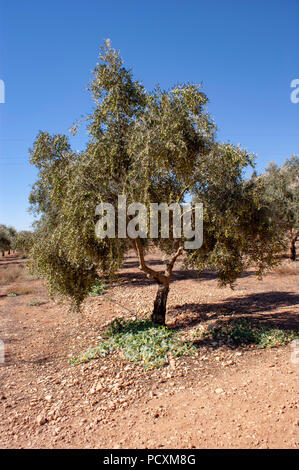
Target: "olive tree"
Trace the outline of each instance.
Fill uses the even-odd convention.
[[[273,162],[268,165],[264,174],[259,177],[263,185],[263,189],[266,201],[271,207],[277,230],[281,232],[282,236],[287,238],[289,245],[289,257],[292,261],[296,261],[296,244],[299,234],[299,157],[294,155],[290,158],[285,160],[284,164],[280,167]]]
[[[30,250],[32,246],[33,240],[33,232],[28,230],[22,230],[17,233],[16,240],[16,248],[26,255],[27,255]]]
[[[79,153],[72,150],[67,136],[39,132],[31,151],[31,162],[39,171],[38,178],[32,189],[30,200],[33,210],[40,215],[31,252],[38,272],[47,279],[52,292],[70,297],[78,307],[89,292],[96,278],[117,272],[130,248],[134,248],[139,258],[139,269],[158,286],[152,317],[154,323],[165,324],[167,297],[175,263],[180,256],[187,268],[201,270],[209,268],[217,272],[220,282],[232,285],[249,263],[254,264],[259,275],[275,264],[275,256],[280,244],[268,207],[263,204],[255,183],[244,181],[244,170],[254,165],[254,157],[245,150],[230,144],[216,142],[216,126],[207,111],[207,98],[200,86],[192,84],[179,84],[167,91],[157,88],[151,92],[146,91],[141,83],[133,79],[132,72],[125,68],[119,53],[112,48],[108,39],[103,47],[89,88],[94,102],[93,112],[87,116],[89,139],[85,149]],[[127,204],[140,202],[148,208],[154,203],[178,204],[184,214],[185,202],[203,203],[203,243],[199,248],[186,250],[184,237],[171,233],[167,239],[162,236],[160,223],[157,237],[143,237],[137,230],[137,236],[113,237],[97,238],[95,227],[99,218],[95,210],[99,204],[105,202],[117,207],[120,194],[126,197]],[[146,254],[153,246],[158,248],[165,266],[163,271],[153,269],[146,259]],[[132,214],[127,215],[127,223],[132,222]],[[173,227],[173,215],[169,224]]]
[[[5,224],[0,224],[0,249],[2,252],[2,256],[4,256],[4,252],[7,250],[9,255],[11,249],[15,249],[16,247],[16,243],[17,231],[14,227],[3,225]]]

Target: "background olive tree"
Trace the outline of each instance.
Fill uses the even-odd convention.
[[[22,230],[17,233],[16,238],[16,249],[23,253],[26,257],[30,251],[31,248],[33,243],[33,232],[28,230]]]
[[[14,227],[3,225],[5,224],[0,224],[0,251],[2,252],[2,256],[4,256],[4,252],[7,250],[9,255],[11,250],[17,249],[16,248],[17,231]]]
[[[254,181],[244,181],[244,171],[254,165],[254,158],[244,149],[216,141],[216,128],[206,109],[208,99],[199,86],[187,83],[178,85],[166,92],[158,87],[152,92],[146,91],[141,83],[133,79],[131,71],[125,68],[118,52],[112,49],[109,39],[101,49],[100,59],[95,68],[90,90],[94,103],[93,112],[87,117],[89,138],[86,148],[79,153],[73,152],[66,135],[51,135],[47,132],[39,132],[31,151],[31,162],[39,171],[37,180],[32,189],[30,200],[33,210],[40,216],[31,253],[37,270],[48,281],[51,292],[70,297],[78,308],[99,276],[114,273],[122,264],[126,252],[133,247],[139,257],[139,269],[159,286],[151,318],[155,323],[165,324],[167,297],[175,262],[181,256],[188,268],[203,270],[209,268],[217,272],[220,282],[231,285],[249,264],[254,264],[259,275],[277,262],[275,256],[280,248],[280,241],[268,206],[264,204]],[[187,200],[204,203],[204,245],[196,250],[184,250],[184,238],[159,238],[148,239],[112,238],[98,239],[95,234],[95,207],[102,202],[109,202],[117,207],[118,195],[126,195],[128,205],[132,202],[182,204]],[[163,271],[154,270],[146,261],[146,253],[153,246],[159,248],[165,267]]]
[[[284,164],[280,167],[273,162],[270,163],[264,174],[259,177],[266,202],[271,206],[272,212],[277,230],[287,239],[289,247],[289,257],[292,261],[296,261],[296,242],[299,236],[299,157],[294,155],[290,158],[285,160]]]

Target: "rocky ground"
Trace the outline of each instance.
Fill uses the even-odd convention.
[[[41,280],[24,277],[0,286],[0,339],[5,343],[5,361],[0,367],[0,448],[295,448],[299,446],[299,394],[298,385],[299,363],[291,360],[293,351],[290,345],[264,350],[255,347],[235,348],[218,342],[200,347],[196,355],[173,360],[161,369],[147,370],[126,361],[118,354],[76,366],[71,366],[68,359],[95,345],[105,326],[118,315],[144,317],[150,313],[157,287],[139,273],[136,258],[131,254],[127,259],[117,281],[104,296],[92,297],[85,302],[81,313],[69,313],[68,306],[50,299]],[[169,296],[167,323],[170,327],[178,328],[188,335],[193,329],[230,316],[255,319],[298,330],[299,297],[297,268],[269,274],[262,281],[258,281],[251,270],[243,275],[233,292],[230,288],[219,288],[213,275],[207,272],[199,278],[185,272],[178,266]],[[0,258],[0,272],[10,266],[23,266],[26,261],[13,255]],[[6,295],[18,291],[18,296]],[[153,264],[158,262],[153,256]]]

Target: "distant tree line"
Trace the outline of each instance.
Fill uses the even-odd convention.
[[[30,249],[32,245],[33,239],[33,232],[25,230],[18,232],[15,228],[11,226],[7,226],[4,224],[0,224],[0,252],[3,257],[6,251],[7,251],[9,255],[12,251],[17,250],[25,254],[27,254]]]

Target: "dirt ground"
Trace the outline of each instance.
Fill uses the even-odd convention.
[[[157,288],[138,271],[136,258],[130,253],[118,279],[105,296],[91,297],[85,302],[81,313],[70,313],[67,305],[51,300],[41,280],[27,279],[0,286],[0,339],[5,343],[5,362],[0,365],[0,448],[253,448],[299,448],[299,392],[298,385],[299,363],[291,360],[291,345],[265,350],[254,347],[234,348],[218,343],[200,347],[196,356],[180,358],[160,369],[147,370],[127,362],[117,354],[76,366],[69,365],[69,358],[95,345],[104,327],[114,318],[119,316],[130,317],[131,313],[141,318],[150,312]],[[229,288],[219,288],[213,273],[205,273],[198,279],[194,273],[186,273],[178,265],[169,296],[167,322],[170,327],[179,328],[187,333],[195,327],[231,316],[236,316],[274,323],[283,328],[299,329],[299,261],[297,272],[268,274],[262,281],[258,281],[251,271],[244,274],[233,291]],[[0,259],[0,272],[10,266],[24,265],[25,260],[11,255]],[[7,296],[7,292],[19,292],[18,296]]]

